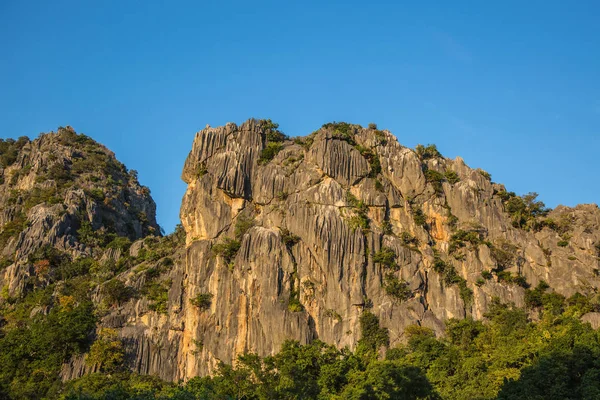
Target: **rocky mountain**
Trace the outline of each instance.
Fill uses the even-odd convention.
[[[84,135],[77,135],[71,127],[57,129],[56,133],[44,134],[32,141],[25,137],[0,142],[2,153],[0,172],[0,223],[2,227],[0,242],[3,269],[0,274],[0,285],[7,288],[7,295],[11,296],[23,292],[30,278],[35,278],[36,273],[27,259],[37,251],[46,247],[51,247],[69,254],[74,258],[88,256],[99,258],[103,255],[100,249],[118,237],[126,237],[133,240],[152,234],[160,234],[155,218],[156,207],[148,188],[139,185],[135,171],[128,171],[124,165],[117,160],[111,151]]]
[[[534,288],[547,283],[553,292],[568,297],[576,293],[593,297],[600,285],[600,211],[595,204],[549,210],[533,194],[518,196],[492,180],[488,172],[468,167],[461,158],[445,159],[433,145],[406,148],[388,131],[344,123],[329,123],[304,138],[288,139],[271,120],[250,120],[238,125],[231,123],[217,128],[207,127],[196,134],[181,176],[188,186],[180,211],[182,227],[162,238],[149,190],[138,183],[135,171],[128,171],[107,149],[68,127],[30,141],[24,138],[1,142],[0,231],[3,324],[9,324],[18,300],[34,289],[51,288],[45,304],[31,302],[29,313],[45,313],[67,295],[78,302],[76,294],[64,294],[70,280],[79,278],[96,309],[98,337],[109,331],[124,343],[126,364],[134,371],[174,381],[212,373],[220,361],[231,363],[236,356],[250,351],[262,356],[276,353],[287,338],[306,343],[318,339],[338,347],[355,348],[360,338],[359,320],[366,311],[378,317],[381,326],[388,329],[390,346],[406,342],[405,329],[415,324],[432,329],[440,337],[448,318],[482,318],[495,300],[530,308],[531,318],[536,319],[536,306],[528,297]],[[69,360],[60,367],[64,381],[102,369],[86,351],[69,353]],[[600,314],[592,312],[581,317],[597,326]]]
[[[217,360],[231,362],[235,355],[249,350],[264,356],[278,350],[284,340],[290,337],[304,343],[317,338],[337,346],[354,348],[359,339],[358,320],[364,308],[371,310],[389,330],[391,346],[403,340],[404,328],[415,323],[443,333],[445,319],[472,316],[480,320],[494,297],[523,306],[526,286],[536,287],[542,279],[560,294],[594,293],[598,287],[598,246],[600,242],[600,211],[596,205],[583,205],[572,209],[561,207],[549,212],[532,197],[521,198],[492,182],[488,173],[468,167],[462,159],[444,159],[434,147],[404,148],[390,132],[342,123],[327,124],[304,139],[287,140],[270,121],[248,121],[239,126],[234,124],[198,131],[181,175],[188,186],[179,215],[188,237],[180,300],[183,328],[172,379],[208,373]],[[210,307],[203,310],[189,304],[198,295],[212,295]],[[198,354],[192,353],[194,340],[204,344]]]

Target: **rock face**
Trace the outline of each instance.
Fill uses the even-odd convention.
[[[139,185],[135,171],[127,171],[124,165],[117,161],[113,153],[85,135],[77,135],[71,127],[61,128],[55,133],[44,134],[32,141],[22,137],[17,143],[4,142],[0,183],[0,254],[3,268],[0,272],[0,287],[7,288],[7,295],[17,295],[22,292],[34,272],[28,257],[40,249],[49,246],[68,253],[75,257],[88,256],[99,258],[103,255],[94,250],[92,241],[123,236],[134,240],[152,233],[160,234],[155,218],[156,207],[148,188]],[[12,157],[6,158],[13,151]]]
[[[187,235],[185,254],[172,272],[169,312],[162,321],[134,318],[135,330],[125,324],[123,334],[137,344],[134,359],[152,360],[134,365],[136,370],[174,380],[210,373],[218,361],[231,362],[238,353],[256,352],[263,356],[276,352],[285,339],[295,339],[305,343],[317,338],[336,345],[354,347],[359,339],[358,319],[362,311],[369,308],[390,331],[391,345],[402,341],[405,328],[413,323],[429,327],[441,335],[447,318],[483,317],[493,297],[524,306],[525,282],[535,287],[542,279],[560,294],[591,293],[599,286],[598,271],[599,211],[596,205],[583,205],[572,209],[560,207],[541,218],[547,225],[568,220],[563,230],[544,226],[527,230],[519,228],[507,210],[511,198],[502,185],[492,183],[483,171],[469,169],[461,159],[452,160],[402,147],[391,133],[342,124],[330,124],[303,139],[281,141],[281,150],[267,163],[260,157],[274,128],[266,121],[250,120],[239,126],[231,123],[223,127],[205,129],[197,133],[181,177],[188,185],[179,214]],[[212,302],[202,309],[191,304],[198,295],[212,295]],[[234,243],[240,249],[224,256],[221,246]],[[386,251],[393,255],[391,261],[380,262]],[[157,356],[150,348],[170,349]]]
[[[390,132],[346,124],[327,124],[306,138],[285,139],[270,121],[250,120],[238,126],[232,123],[216,128],[208,127],[197,133],[181,177],[188,184],[180,214],[186,239],[161,245],[163,252],[120,274],[117,278],[142,293],[152,270],[161,273],[155,283],[166,290],[165,309],[158,309],[148,294],[105,309],[100,326],[118,329],[127,349],[131,369],[173,381],[210,373],[219,361],[230,362],[240,353],[255,352],[262,356],[277,352],[285,339],[294,339],[304,343],[316,339],[353,349],[360,337],[358,318],[365,309],[377,315],[382,326],[389,328],[391,345],[404,341],[405,327],[414,324],[430,327],[441,336],[447,318],[483,318],[493,298],[525,305],[525,288],[546,281],[554,291],[567,296],[594,293],[599,286],[600,211],[596,205],[581,205],[574,208],[560,207],[548,212],[532,197],[522,198],[506,191],[504,186],[492,182],[485,172],[469,168],[462,159],[447,160],[434,147],[404,148]],[[52,207],[32,208],[27,216],[40,233],[26,232],[6,243],[5,255],[43,240],[81,252],[87,251],[72,234],[78,210],[85,210],[90,223],[102,225],[105,217],[121,233],[133,222],[132,239],[146,236],[154,227],[154,204],[132,181],[110,214],[97,213],[85,200],[85,188],[69,191],[63,200],[68,213],[52,212]],[[63,379],[71,379],[93,370],[79,357],[63,367]],[[134,258],[154,248],[146,239],[133,243],[128,256]],[[134,225],[140,218],[126,219],[133,207],[146,215],[147,226]],[[19,163],[21,169],[46,140],[30,143],[30,156]],[[3,209],[4,225],[18,211]],[[15,275],[10,266],[4,272],[5,282]],[[124,254],[103,254],[118,261]],[[17,184],[25,188],[29,181],[23,178]]]

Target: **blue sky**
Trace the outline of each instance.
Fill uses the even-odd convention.
[[[250,117],[274,119],[289,136],[308,134],[327,121],[372,122],[395,133],[403,145],[435,143],[446,157],[462,156],[471,167],[481,167],[518,194],[536,190],[548,206],[599,202],[600,96],[600,2],[592,1],[427,2],[427,6],[389,1],[171,1],[34,1],[0,0],[0,137],[35,136],[67,124],[110,147],[129,168],[138,170],[141,183],[150,187],[158,206],[158,222],[169,232],[178,221],[179,205],[186,186],[179,177],[195,133],[207,124],[218,126],[228,121],[241,122]]]

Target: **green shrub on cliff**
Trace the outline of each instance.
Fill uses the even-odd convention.
[[[29,138],[25,136],[21,136],[16,141],[13,139],[0,139],[0,167],[5,168],[13,164],[17,159],[19,152],[24,146],[30,142]]]
[[[258,162],[260,165],[264,165],[270,162],[283,148],[282,142],[286,140],[287,136],[278,130],[279,124],[275,123],[269,119],[259,121],[263,130],[265,145],[259,157]]]
[[[190,299],[190,303],[198,308],[203,311],[209,309],[212,303],[213,295],[212,293],[199,293],[199,294],[194,297],[195,298]]]
[[[438,150],[435,144],[428,144],[427,146],[421,145],[423,144],[418,144],[415,149],[415,151],[419,157],[423,160],[426,160],[431,158],[442,157],[441,153]]]
[[[264,165],[268,163],[283,149],[283,145],[278,142],[268,142],[265,147],[262,151],[259,157],[258,162],[259,164]]]
[[[225,238],[224,240],[212,246],[212,250],[213,254],[222,257],[226,264],[230,264],[237,253],[241,245],[239,241],[229,238]]]
[[[104,328],[99,331],[98,337],[91,346],[86,360],[86,364],[91,367],[95,367],[98,372],[113,373],[118,372],[124,368],[124,363],[125,353],[123,344],[116,329]]]
[[[539,230],[541,224],[548,223],[548,221],[538,221],[538,217],[542,217],[547,215],[549,210],[542,201],[537,200],[538,194],[533,192],[522,196],[518,196],[513,192],[500,191],[495,194],[502,199],[505,210],[510,216],[512,221],[513,226],[519,228],[527,230]]]

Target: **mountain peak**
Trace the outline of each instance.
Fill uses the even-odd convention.
[[[546,290],[557,298],[593,296],[600,286],[600,211],[595,204],[547,209],[534,192],[519,196],[491,180],[490,173],[468,167],[461,158],[446,159],[433,144],[404,147],[390,131],[342,122],[330,122],[304,137],[290,138],[270,119],[250,119],[242,123],[205,128],[196,133],[181,175],[187,186],[180,212],[182,225],[174,234],[162,237],[155,219],[155,206],[148,189],[139,184],[136,172],[119,163],[110,150],[68,127],[30,139],[0,141],[0,204],[1,284],[4,293],[0,305],[18,324],[33,323],[22,316],[93,308],[96,343],[122,343],[120,367],[172,381],[213,373],[222,362],[229,363],[247,352],[269,357],[292,339],[304,345],[319,340],[339,348],[358,349],[364,341],[364,323],[374,332],[372,348],[402,346],[416,326],[441,338],[450,319],[483,320],[500,302],[526,308],[534,320]],[[52,364],[52,371],[67,381],[95,371],[112,371],[95,350],[82,345],[82,352],[66,352],[65,364]],[[581,317],[596,325],[600,315],[592,312]],[[29,299],[45,292],[42,305]]]

